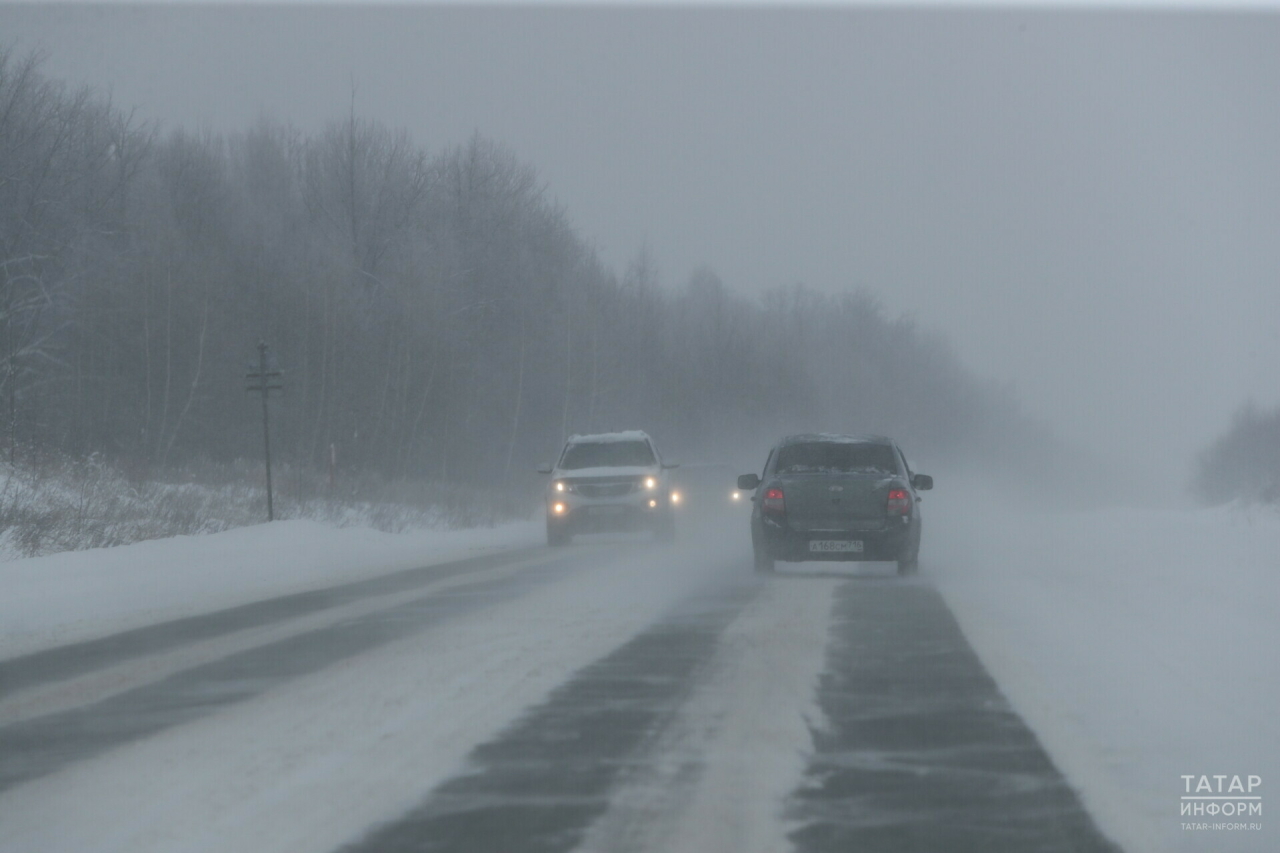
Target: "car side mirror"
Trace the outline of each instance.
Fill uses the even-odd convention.
[[[739,475],[737,479],[737,486],[739,490],[748,491],[753,491],[759,486],[761,481],[758,475],[753,473],[747,474]]]
[[[912,476],[912,485],[915,489],[924,491],[933,489],[933,479],[930,475],[916,474]]]
[[[664,469],[674,469],[680,467],[680,463],[676,462],[669,462],[671,463],[664,462],[661,467]]]
[[[552,467],[550,463],[542,463],[536,468],[536,472],[540,474],[550,474],[552,471]]]

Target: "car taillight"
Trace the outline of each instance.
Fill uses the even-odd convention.
[[[785,504],[783,490],[776,488],[770,488],[765,493],[762,503],[762,509],[767,512],[785,513]]]
[[[888,515],[896,515],[900,516],[909,514],[910,508],[910,500],[908,494],[905,490],[891,490],[888,494],[887,508],[886,509]]]

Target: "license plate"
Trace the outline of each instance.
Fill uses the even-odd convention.
[[[625,511],[625,507],[618,505],[605,505],[601,506],[588,506],[587,511],[589,515],[618,515]]]
[[[810,552],[826,553],[835,552],[850,552],[859,553],[863,551],[863,542],[859,540],[813,540],[808,543]]]

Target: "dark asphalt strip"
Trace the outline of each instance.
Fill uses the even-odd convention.
[[[190,617],[173,620],[96,639],[62,646],[0,661],[0,699],[14,691],[38,684],[67,679],[133,658],[195,642],[268,625],[350,603],[368,597],[404,591],[446,578],[497,567],[531,557],[536,551],[531,548],[517,551],[482,556],[401,571],[366,580],[300,593],[287,595]]]
[[[711,659],[724,630],[760,588],[759,582],[749,579],[699,596],[603,658],[586,667],[497,739],[474,750],[469,759],[474,769],[441,785],[415,810],[343,849],[345,853],[400,853],[406,851],[477,853],[546,853],[569,850],[579,843],[590,824],[607,810],[612,788],[626,768],[644,760],[645,746],[661,734],[698,682],[698,671]]]
[[[513,576],[471,584],[425,596],[411,602],[296,635],[193,668],[87,706],[14,723],[0,729],[0,791],[45,775],[74,762],[203,716],[258,695],[284,681],[315,672],[334,663],[440,623],[523,595],[536,585],[592,564],[599,558],[582,551],[551,564],[532,567]]]
[[[817,696],[830,728],[814,732],[815,755],[788,811],[801,825],[791,836],[799,853],[968,853],[1116,853],[1119,848],[1104,838],[1027,726],[1011,708],[966,641],[939,593],[925,584],[890,581],[849,581],[837,589],[826,669]]]

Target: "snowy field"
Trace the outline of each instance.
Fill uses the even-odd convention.
[[[978,500],[942,486],[927,499],[925,571],[939,586],[967,636],[997,682],[1083,797],[1101,828],[1131,853],[1175,851],[1256,851],[1274,849],[1276,836],[1267,819],[1271,790],[1280,775],[1280,617],[1280,515],[1275,510],[1239,508],[1173,510],[1103,509],[1081,512],[1038,513],[1020,510],[1009,494]],[[1263,808],[1262,831],[1183,829],[1182,822],[1229,821],[1222,817],[1179,817],[1184,774],[1260,775]]]

